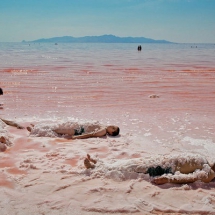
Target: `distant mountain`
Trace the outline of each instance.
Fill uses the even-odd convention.
[[[142,37],[119,37],[112,35],[103,35],[101,36],[92,36],[78,37],[66,36],[60,37],[56,37],[44,39],[45,38],[32,41],[25,41],[23,40],[22,42],[49,43],[171,43],[171,42],[164,40],[156,40],[148,38]]]

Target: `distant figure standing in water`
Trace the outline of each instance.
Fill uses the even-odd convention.
[[[0,90],[0,95],[3,95],[3,91],[1,87]],[[2,108],[3,104],[0,103],[0,108]]]
[[[143,50],[142,49],[141,45],[139,45],[137,49],[139,51]]]
[[[102,137],[108,134],[108,135],[112,136],[116,136],[119,134],[120,130],[118,126],[111,125],[107,126],[104,126],[99,124],[91,124],[86,126],[82,125],[77,126],[79,127],[74,128],[68,127],[70,128],[65,127],[51,128],[52,131],[59,135],[66,135],[68,139],[84,139],[96,137]],[[35,133],[33,132],[37,129],[40,130],[39,124],[35,130],[35,127],[37,126],[32,125],[28,127],[27,126],[27,130],[31,133]]]
[[[181,156],[174,156],[167,158],[161,159],[161,163],[159,165],[157,162],[151,161],[148,164],[144,163],[144,160],[131,159],[126,163],[122,165],[122,162],[119,166],[114,166],[117,168],[122,167],[125,171],[126,169],[131,172],[141,173],[148,174],[152,177],[154,177],[153,182],[158,185],[167,183],[184,184],[188,183],[192,183],[199,180],[203,182],[208,183],[215,178],[215,163],[209,163],[206,158],[205,158],[200,155],[187,156],[186,154]],[[88,153],[84,161],[84,164],[87,169],[91,168],[95,168],[95,164],[97,163],[97,160],[91,158],[91,157]],[[179,172],[176,174],[174,173]]]

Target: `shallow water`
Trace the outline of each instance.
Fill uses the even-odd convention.
[[[80,121],[98,121],[104,124],[114,124],[119,125],[122,134],[131,134],[152,140],[161,143],[167,143],[179,141],[185,142],[183,137],[201,138],[205,140],[214,139],[214,126],[215,116],[214,112],[215,100],[215,64],[213,59],[215,52],[215,46],[211,44],[199,44],[197,48],[192,44],[143,44],[141,53],[136,50],[136,44],[51,44],[1,43],[0,47],[1,65],[0,64],[1,84],[5,96],[1,96],[4,103],[4,108],[0,110],[2,117],[12,119],[16,117],[19,122],[27,122],[47,120],[57,121],[61,120]],[[150,95],[156,95],[156,98],[150,98]]]
[[[215,48],[214,44],[198,44],[196,49],[196,44],[143,44],[141,53],[137,51],[137,44],[48,44],[4,43],[0,43],[0,72],[1,76],[0,85],[4,90],[4,95],[1,99],[4,103],[4,109],[0,109],[2,117],[9,118],[15,117],[22,118],[51,119],[67,117],[90,120],[96,120],[106,123],[118,123],[123,129],[139,131],[146,122],[171,121],[177,121],[190,115],[198,116],[202,120],[207,122],[214,121],[215,91],[215,64],[214,60]],[[153,94],[158,95],[160,98],[149,98]]]

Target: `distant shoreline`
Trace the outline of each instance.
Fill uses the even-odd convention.
[[[24,41],[17,41],[13,42],[9,41],[5,42],[0,41],[0,44],[35,44],[48,44],[57,43],[57,45],[62,44],[93,44],[93,43],[96,44],[153,44],[168,45],[187,45],[191,46],[210,45],[215,47],[215,43],[197,43],[193,42],[185,43],[174,42],[164,43],[150,43],[132,42],[128,43],[130,42],[125,43],[121,42],[108,42],[110,43],[104,42],[72,42],[51,42],[53,41],[47,42],[42,42],[28,41],[22,40]]]
[[[21,42],[26,43],[24,42],[30,43],[34,42],[35,43],[163,43],[168,44],[175,43],[165,40],[156,40],[148,38],[142,37],[120,37],[113,35],[104,35],[100,36],[88,36],[80,37],[64,36],[60,37],[44,38],[31,41],[26,41],[24,40]]]

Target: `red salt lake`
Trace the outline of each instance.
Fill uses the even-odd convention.
[[[214,120],[215,92],[215,63],[213,58],[215,54],[215,44],[198,44],[197,48],[191,44],[144,44],[141,53],[136,50],[137,44],[51,44],[1,43],[0,48],[0,71],[1,77],[0,84],[4,91],[4,95],[1,99],[4,103],[4,109],[1,109],[1,116],[7,118],[26,118],[37,119],[44,118],[51,119],[67,117],[90,120],[96,120],[106,123],[117,123],[126,130],[141,130],[142,122],[149,122],[153,116],[155,121],[167,120],[173,116],[183,117],[189,114],[209,123]],[[156,95],[160,98],[150,98],[150,95]]]

